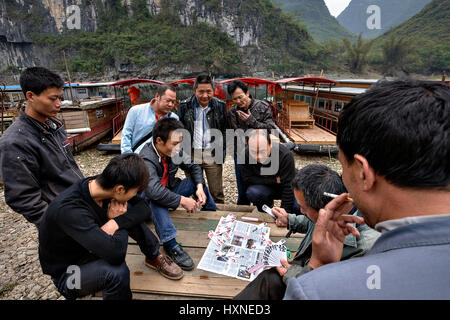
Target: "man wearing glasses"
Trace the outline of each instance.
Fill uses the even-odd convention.
[[[139,154],[144,145],[150,141],[154,124],[161,119],[167,117],[178,119],[178,117],[175,113],[171,112],[176,103],[176,89],[169,85],[161,85],[158,89],[154,99],[151,102],[135,106],[130,109],[127,115],[121,137],[121,153],[124,154],[133,152]]]
[[[248,87],[245,83],[240,80],[235,80],[228,85],[227,91],[232,98],[235,105],[231,107],[228,113],[229,125],[233,130],[242,129],[245,131],[249,129],[265,129],[269,130],[277,128],[272,117],[272,113],[269,104],[264,101],[255,99],[251,97]],[[244,162],[244,149],[238,150],[235,143],[234,152],[235,167],[238,196],[237,205],[248,205],[250,203],[246,195],[246,187],[241,176],[241,167]]]

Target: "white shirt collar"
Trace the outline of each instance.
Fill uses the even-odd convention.
[[[162,158],[154,144],[154,141],[153,138],[151,142],[154,149],[158,157],[160,163],[161,161],[162,163]]]

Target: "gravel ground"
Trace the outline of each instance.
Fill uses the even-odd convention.
[[[4,188],[0,184],[0,300],[9,300],[64,299],[57,291],[49,276],[43,274],[39,263],[38,252],[38,235],[36,227],[25,220],[21,215],[14,212],[6,205],[4,198]],[[101,152],[94,149],[89,149],[75,156],[76,161],[85,176],[92,176],[100,173],[114,155]],[[223,168],[225,203],[235,203],[237,196],[233,160],[229,156]],[[300,168],[312,163],[320,163],[328,166],[341,173],[341,166],[338,160],[329,156],[309,155],[295,155],[296,168]]]

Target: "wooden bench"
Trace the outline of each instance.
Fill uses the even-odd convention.
[[[271,240],[276,242],[282,239],[286,240],[286,245],[291,251],[293,257],[304,234],[293,234],[290,239],[285,238],[286,228],[277,227],[272,218],[268,214],[253,212],[254,206],[218,205],[218,211],[210,212],[201,211],[191,214],[180,208],[175,211],[169,211],[179,234],[177,241],[182,242],[183,247],[194,261],[196,266],[194,270],[184,272],[184,277],[177,281],[166,279],[154,270],[145,266],[144,257],[135,241],[130,238],[126,260],[130,270],[130,284],[134,299],[150,300],[173,299],[230,299],[240,292],[249,282],[234,278],[198,269],[198,264],[209,242],[208,231],[215,229],[221,217],[233,213],[239,219],[244,216],[257,218],[268,223],[271,229],[270,234]],[[149,223],[150,229],[155,232],[154,225]],[[161,247],[161,252],[165,251]]]
[[[294,100],[287,100],[283,102],[284,106],[289,112],[289,128],[299,128],[307,126],[308,127],[314,128],[315,125],[315,121],[311,115],[309,111],[309,104],[305,102]]]

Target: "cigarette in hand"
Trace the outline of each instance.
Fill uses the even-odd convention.
[[[330,193],[324,192],[323,195],[326,196],[333,198],[337,198],[339,195],[334,194]],[[349,201],[353,203],[354,203],[354,200],[352,198],[348,197],[347,196],[347,201]]]

